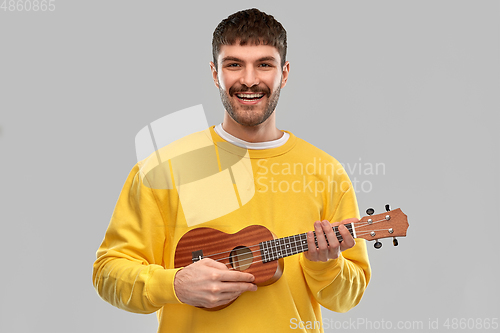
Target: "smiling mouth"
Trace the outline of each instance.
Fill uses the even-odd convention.
[[[235,94],[237,98],[243,101],[255,101],[259,100],[266,95],[263,93],[238,93],[236,94]]]

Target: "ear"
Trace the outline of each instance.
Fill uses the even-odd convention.
[[[217,70],[212,60],[210,63],[210,65],[212,74],[214,82],[214,83],[218,89],[219,88],[218,75]]]
[[[281,89],[284,88],[287,82],[288,77],[290,68],[290,65],[288,61],[286,61],[284,67],[283,65],[282,74],[282,80]]]

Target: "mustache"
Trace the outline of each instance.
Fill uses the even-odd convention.
[[[232,86],[228,91],[230,96],[234,96],[234,94],[239,93],[263,93],[267,95],[268,97],[270,94],[270,89],[266,87],[261,87],[257,86],[248,88],[249,87],[239,86]]]

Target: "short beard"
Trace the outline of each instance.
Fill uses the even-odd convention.
[[[219,89],[222,103],[225,109],[233,120],[239,124],[245,126],[256,126],[266,121],[272,114],[277,106],[280,94],[281,86],[281,80],[280,84],[275,92],[268,96],[268,101],[267,106],[263,114],[253,113],[254,117],[244,117],[241,113],[235,112],[236,107],[227,94],[219,85]],[[247,110],[250,112],[255,107],[251,105],[243,105],[239,106],[240,110]],[[262,92],[264,91],[252,89],[251,88],[246,91],[257,92]],[[230,93],[233,97],[235,95],[230,88]]]

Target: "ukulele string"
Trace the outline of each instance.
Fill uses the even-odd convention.
[[[263,257],[261,254],[257,254],[255,257],[243,259],[242,261],[248,260],[252,260],[250,264],[252,264],[259,263],[264,261],[264,259],[258,260],[253,260],[252,259],[256,258]],[[302,252],[304,251],[300,251],[296,253],[291,253],[284,256],[278,255],[271,258],[267,261],[274,261],[288,256],[297,254]],[[232,267],[231,263],[224,263],[228,268],[230,270],[237,270],[236,268]],[[218,262],[229,258],[222,258],[220,259],[214,261],[220,261]],[[385,229],[382,229],[378,230],[372,230],[377,232],[380,231],[385,231]],[[363,232],[362,235],[369,234],[371,233],[369,232]],[[252,253],[256,253],[260,252],[260,250],[258,251],[251,251]],[[239,264],[240,264],[239,259],[234,260]]]
[[[252,254],[257,253],[257,255],[251,257],[253,258],[245,258],[241,260],[242,262],[251,260],[251,264],[263,262],[264,260],[265,259],[257,260],[252,260],[256,258],[261,258],[264,256],[261,254],[259,254],[260,250],[256,250],[258,251],[250,251]],[[288,253],[284,256],[283,256],[279,254],[271,257],[268,261],[272,261],[292,255],[294,255],[305,251],[301,251],[294,253],[292,248],[292,253],[288,254]],[[231,270],[237,270],[236,268],[232,267],[231,263],[223,263]],[[214,260],[219,262],[224,261],[230,257],[225,257],[227,258],[222,258]],[[234,261],[234,262],[240,264],[240,262],[239,258],[235,260]],[[381,231],[385,231],[385,229],[381,229],[377,230],[372,230],[377,232]],[[362,235],[368,234],[371,232],[363,232]]]
[[[227,254],[227,257],[219,258],[213,260],[220,262],[227,260],[231,258],[230,254],[233,250],[225,251],[205,256],[203,258],[213,258],[218,256]],[[357,227],[372,226],[377,223],[382,222],[387,220],[382,219],[380,220],[374,221],[370,224],[366,222],[361,222],[349,223],[352,224],[357,225]],[[365,235],[369,235],[372,231],[364,231],[362,233],[356,232],[357,236]],[[258,250],[251,250],[252,257],[254,253],[261,253],[260,249]],[[293,240],[294,244],[289,245],[298,245],[299,242],[302,242],[302,240]],[[258,244],[248,245],[248,248],[256,247],[260,245]],[[371,230],[377,232],[384,231],[382,228],[378,230]],[[254,257],[262,257],[262,254],[259,254]],[[337,229],[336,236],[340,236],[340,235]],[[239,263],[239,258],[235,261]],[[271,259],[270,261],[277,260],[275,259]],[[262,260],[254,262],[260,262],[264,260]],[[242,260],[248,260],[247,258]],[[315,240],[316,242],[316,235]],[[229,264],[224,264],[227,265]]]
[[[280,250],[279,254],[277,251],[274,255],[270,255],[270,259],[267,261],[272,261],[292,255],[304,252],[302,248],[300,251],[293,253],[302,245],[303,239],[298,239],[300,240],[295,240],[287,245],[291,246],[291,247],[283,249],[286,255],[282,256]],[[262,252],[260,248],[257,250],[251,250],[252,258],[242,258],[241,262],[250,261],[251,259],[251,264],[262,262],[264,261]],[[222,258],[212,259],[218,262],[222,262],[232,258],[230,255],[229,257],[224,257]],[[236,255],[237,259],[233,260],[233,263],[237,263],[239,266],[240,262],[240,258]],[[230,262],[228,263],[223,263],[231,269],[236,270],[232,266]],[[221,254],[229,253],[233,251],[227,251],[224,252],[219,253]],[[252,245],[248,247],[251,248],[259,246],[257,245]],[[207,256],[207,258],[213,257],[216,255],[210,255],[212,256]],[[260,258],[262,260],[253,260]],[[295,248],[293,247],[295,244]]]
[[[231,258],[229,255],[233,250],[229,250],[231,251],[225,251],[217,253],[210,255],[204,256],[204,258],[210,258],[215,257],[221,255],[228,254],[228,256],[229,257],[225,257],[217,259],[216,261],[220,261]],[[381,219],[383,220],[374,221],[370,224],[369,224],[365,222],[358,221],[360,222],[350,223],[353,224],[358,225],[358,227],[373,225],[379,222],[381,222],[385,221],[385,219]],[[359,235],[365,235],[370,233],[372,231],[367,231],[365,232],[357,233],[357,237]],[[260,245],[258,244],[254,244],[252,245],[247,246],[249,247],[255,247]],[[251,253],[256,253],[261,251],[259,250],[254,250],[256,251],[251,251]],[[336,235],[337,237],[341,235],[339,233],[337,230]],[[376,231],[384,231],[382,230],[373,230]],[[295,239],[294,242],[298,242]],[[316,235],[315,237],[315,242],[316,240]]]

